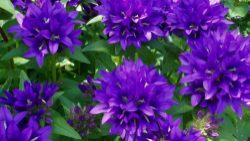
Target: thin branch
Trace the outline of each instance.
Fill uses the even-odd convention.
[[[0,28],[0,33],[3,39],[3,41],[7,43],[8,42],[8,38],[6,34],[2,28],[1,26]]]

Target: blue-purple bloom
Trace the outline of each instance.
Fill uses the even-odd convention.
[[[202,131],[202,135],[206,137],[207,138],[213,139],[214,138],[218,138],[219,136],[219,131],[218,133],[219,125],[223,122],[223,118],[219,118],[214,115],[212,115],[208,113],[202,112],[204,111],[200,111],[197,113],[197,117],[196,119],[192,124],[195,128],[200,130]]]
[[[182,65],[179,69],[184,75],[180,82],[184,84],[184,88],[179,92],[182,94],[192,95],[191,100],[192,106],[196,106],[200,105],[201,107],[208,108],[211,113],[214,114],[223,112],[227,105],[230,105],[233,111],[237,113],[239,117],[242,117],[242,112],[241,105],[244,105],[250,107],[250,91],[249,87],[250,77],[250,46],[249,42],[250,38],[243,38],[238,31],[231,32],[221,31],[217,31],[198,40],[191,43],[190,41],[191,52],[186,52],[180,55],[180,60]]]
[[[83,94],[87,94],[89,96],[93,97],[94,96],[94,92],[96,89],[96,85],[94,81],[91,76],[87,76],[87,82],[84,82],[82,83],[78,86],[80,90],[81,90]]]
[[[97,10],[95,10],[95,8],[98,4],[91,2],[92,3],[82,3],[81,5],[83,14],[82,18],[83,16],[83,21],[86,23],[91,19],[97,16],[98,14]],[[96,0],[97,2],[98,3],[98,1]]]
[[[158,121],[158,128],[155,129],[151,128],[152,129],[145,133],[143,133],[143,138],[142,138],[138,140],[145,141],[145,140],[152,141],[205,141],[205,138],[201,135],[201,131],[197,130],[193,128],[190,128],[190,130],[187,130],[187,129],[183,131],[180,129],[181,120],[179,119],[178,118],[175,122],[173,119],[170,115],[168,115],[165,117]]]
[[[51,4],[50,0],[44,0],[41,5],[29,4],[26,15],[17,14],[17,20],[19,25],[14,26],[8,31],[13,32],[17,32],[17,36],[21,36],[23,42],[27,45],[29,49],[24,56],[28,58],[35,57],[39,66],[41,67],[44,61],[44,57],[48,54],[54,54],[64,49],[65,47],[70,49],[73,54],[74,50],[74,47],[82,45],[78,38],[81,32],[80,30],[76,30],[74,29],[76,22],[74,19],[77,15],[77,11],[73,11],[69,13],[66,12],[65,8],[62,3],[58,2]]]
[[[121,45],[124,50],[128,47],[133,44],[135,47],[140,48],[142,42],[148,41],[157,36],[162,36],[163,33],[159,26],[164,22],[163,18],[158,6],[155,2],[155,0],[100,0],[101,5],[96,8],[99,14],[103,16],[103,21],[106,27],[104,32],[109,38],[109,43],[112,44],[120,42]]]
[[[89,107],[83,107],[76,105],[78,106],[75,106],[70,109],[69,118],[67,121],[69,125],[70,125],[83,137],[90,135],[94,130],[98,127],[97,124],[95,117],[96,116],[89,113],[92,107],[88,106]]]
[[[69,4],[71,6],[78,6],[78,4],[82,1],[80,0],[68,0],[67,4]]]
[[[43,85],[40,83],[35,84],[25,81],[24,84],[24,90],[16,89],[14,89],[12,93],[10,92],[5,92],[6,97],[0,97],[0,104],[3,104],[11,106],[18,112],[27,112],[27,116],[32,117],[38,121],[42,118],[46,118],[48,110],[48,109],[53,103],[52,98],[58,89],[57,85],[53,84],[47,84],[47,83]]]
[[[22,9],[26,9],[28,5],[32,3],[32,0],[12,0],[13,5],[16,7],[20,7]]]
[[[180,31],[190,39],[194,39],[199,38],[202,34],[219,29],[226,29],[228,28],[228,24],[232,23],[225,19],[225,15],[226,15],[228,11],[229,10],[222,5],[222,4],[218,3],[210,4],[210,0],[178,0],[168,15],[168,23],[171,28],[172,31]]]
[[[26,126],[27,127],[24,127],[20,126],[20,123],[24,118],[26,114],[26,112],[22,112],[13,117],[10,111],[5,107],[1,107],[0,110],[0,137],[1,141],[51,141],[49,138],[49,136],[51,132],[51,127],[47,126],[48,127],[39,128],[39,126],[37,122],[31,118]]]
[[[103,113],[102,123],[108,123],[112,125],[110,130],[111,134],[118,134],[124,139],[128,141],[141,137],[142,133],[152,128],[156,129],[158,120],[167,114],[164,112],[176,103],[172,99],[175,88],[173,85],[169,85],[164,77],[157,72],[157,70],[151,67],[144,65],[140,59],[135,62],[124,59],[124,64],[120,66],[111,72],[102,71],[101,73],[102,77],[100,79],[101,89],[95,91],[95,100],[99,102],[91,111],[90,113],[94,114],[98,114]]]

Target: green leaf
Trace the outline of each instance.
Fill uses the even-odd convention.
[[[13,60],[14,60],[14,64],[17,65],[22,65],[26,64],[31,60],[26,59],[22,57],[14,57]]]
[[[64,96],[60,96],[60,98],[59,98],[64,108],[64,109],[68,110],[75,104],[73,102],[66,97]]]
[[[0,93],[0,95],[3,91],[4,90],[9,90],[10,86],[11,86],[12,80],[14,78],[9,77],[2,86]]]
[[[11,17],[15,12],[14,6],[13,5],[10,0],[0,0],[0,19],[6,19],[11,18]]]
[[[102,136],[108,136],[110,133],[109,134],[110,126],[111,125],[105,124],[103,125],[102,125],[100,129],[101,129]]]
[[[59,91],[58,93],[57,91],[53,97],[53,101],[54,103],[65,93],[63,91]]]
[[[99,53],[98,53],[95,58],[96,58],[96,60],[98,64],[98,66],[101,66],[105,69],[109,69],[107,70],[112,71],[116,66],[112,59],[110,55],[102,53],[103,54]]]
[[[173,106],[169,111],[168,109],[168,113],[170,113],[172,115],[178,115],[189,112],[193,110],[193,107],[183,100],[178,104],[179,105]]]
[[[53,129],[53,133],[56,134],[72,138],[77,139],[81,139],[81,136],[71,127],[59,113],[53,110],[51,110],[52,115],[53,119],[53,124],[52,122]]]
[[[22,70],[20,73],[20,78],[19,87],[22,91],[24,88],[24,81],[29,81],[30,82],[29,78],[26,73]]]
[[[83,54],[80,48],[76,48],[74,54],[73,54],[68,51],[68,53],[67,53],[70,57],[71,58],[78,61],[83,63],[90,64],[90,62],[88,58]]]
[[[8,60],[14,57],[18,57],[21,56],[25,53],[26,49],[22,47],[17,48],[13,49],[4,55],[1,59],[2,60]]]
[[[100,15],[97,16],[88,21],[86,25],[90,25],[101,21],[103,17]]]
[[[246,3],[242,3],[238,6],[234,7],[229,10],[229,13],[230,17],[242,17],[246,16],[246,15],[248,12],[248,4]]]
[[[94,43],[89,45],[82,49],[84,50],[81,51],[88,52],[103,52],[108,53],[109,51],[108,50],[108,46],[107,41],[102,40],[98,40],[100,41],[94,42]]]

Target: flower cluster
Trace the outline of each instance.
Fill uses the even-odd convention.
[[[83,94],[87,94],[87,95],[92,97],[93,95],[94,97],[94,91],[96,90],[96,86],[94,80],[90,77],[92,76],[87,76],[87,82],[84,82],[79,85],[79,89],[81,90]]]
[[[222,5],[215,1],[211,1],[211,5],[209,0],[178,0],[168,15],[167,23],[170,25],[172,31],[180,31],[184,33],[189,39],[194,39],[198,38],[204,33],[208,33],[209,31],[213,31],[219,29],[226,29],[231,22],[225,19],[225,15],[227,14],[228,10]]]
[[[91,107],[88,107],[74,106],[70,111],[69,119],[67,121],[69,125],[70,125],[83,137],[90,135],[92,132],[97,126],[96,119],[95,121],[95,116],[90,114],[89,112],[90,112]]]
[[[84,22],[86,23],[91,19],[98,15],[98,13],[95,9],[95,7],[98,5],[95,3],[84,3],[80,6],[82,6],[83,15],[82,17]],[[98,4],[98,1],[96,0],[97,2]]]
[[[113,134],[118,134],[126,140],[130,140],[134,138],[140,138],[143,132],[150,130],[152,128],[157,128],[157,124],[158,120],[165,115],[165,110],[169,109],[169,108],[176,103],[172,99],[173,94],[176,86],[169,85],[164,77],[158,74],[157,70],[143,64],[142,60],[137,60],[136,63],[128,60],[124,60],[124,64],[120,66],[111,72],[102,71],[101,74],[102,76],[100,80],[101,85],[101,89],[95,91],[95,100],[99,102],[91,111],[92,114],[98,114],[103,113],[102,123],[107,123],[111,124],[111,128],[110,132]]]
[[[152,127],[151,131],[147,132],[148,133],[143,133],[144,139],[143,137],[142,141],[146,139],[146,140],[159,141],[205,141],[205,138],[201,136],[201,131],[191,128],[190,130],[186,130],[182,131],[180,128],[181,120],[177,119],[179,120],[174,121],[172,117],[168,115],[163,119],[158,121],[158,127],[154,130]]]
[[[51,141],[49,138],[49,136],[51,132],[52,128],[48,126],[40,128],[37,122],[31,118],[26,126],[23,126],[21,123],[24,118],[26,114],[26,112],[22,112],[13,117],[10,111],[5,107],[1,107],[0,110],[0,139],[3,141]]]
[[[39,83],[37,84],[30,83],[26,81],[24,83],[24,90],[16,89],[14,89],[12,93],[10,92],[5,92],[6,97],[0,97],[0,104],[3,104],[8,105],[12,107],[18,112],[27,112],[27,116],[31,117],[38,121],[42,119],[43,118],[48,118],[45,120],[51,120],[47,117],[49,116],[48,109],[52,104],[52,98],[53,96],[56,92],[58,88],[57,85],[53,84],[47,84],[43,85]]]
[[[74,52],[74,46],[81,46],[81,41],[78,40],[78,37],[82,31],[78,30],[74,30],[75,25],[76,21],[73,19],[77,16],[77,12],[75,11],[67,13],[64,6],[60,2],[56,2],[53,4],[48,0],[43,0],[41,5],[29,4],[26,15],[25,16],[19,13],[16,18],[19,24],[10,28],[9,32],[17,32],[17,35],[22,37],[23,42],[29,47],[29,49],[24,56],[29,58],[32,57],[36,57],[37,62],[40,67],[43,65],[45,55],[50,54],[54,54],[59,51],[60,51],[66,47],[70,49],[71,52]]]
[[[155,4],[155,0],[100,0],[101,5],[96,8],[100,15],[104,16],[103,21],[106,27],[104,32],[109,38],[109,42],[111,44],[120,42],[124,50],[129,46],[133,44],[135,47],[140,48],[142,42],[148,41],[157,36],[162,36],[163,33],[159,26],[164,22],[161,11],[159,11],[160,7],[158,7],[158,4]]]
[[[32,0],[12,0],[13,5],[16,7],[20,7],[22,9],[26,9],[29,4],[32,3]]]
[[[180,81],[185,84],[183,89],[181,90],[181,94],[185,94],[192,95],[191,100],[192,105],[195,106],[199,105],[202,107],[207,107],[212,114],[219,113],[223,112],[227,105],[230,105],[234,111],[238,114],[239,117],[242,117],[242,112],[241,105],[250,106],[249,82],[250,74],[249,70],[250,68],[250,46],[249,42],[250,38],[245,38],[240,35],[237,31],[231,32],[222,31],[218,31],[205,36],[197,41],[190,43],[191,48],[191,52],[186,52],[180,55],[180,60],[183,65],[179,68],[180,72],[184,73],[184,77]]]
[[[223,119],[222,118],[218,118],[215,116],[208,113],[202,112],[204,111],[199,111],[197,114],[197,118],[193,123],[194,128],[199,129],[202,131],[202,135],[206,137],[207,138],[215,138],[219,137],[218,128],[219,130],[219,124],[223,122]]]
[[[71,6],[78,6],[78,5],[80,2],[80,0],[68,0],[67,4]]]

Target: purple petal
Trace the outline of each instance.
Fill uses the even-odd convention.
[[[50,41],[49,44],[49,48],[51,53],[54,54],[56,53],[59,47],[59,43],[54,41]]]
[[[106,112],[108,107],[107,106],[103,104],[98,104],[100,105],[96,105],[90,112],[92,114],[98,114]]]

